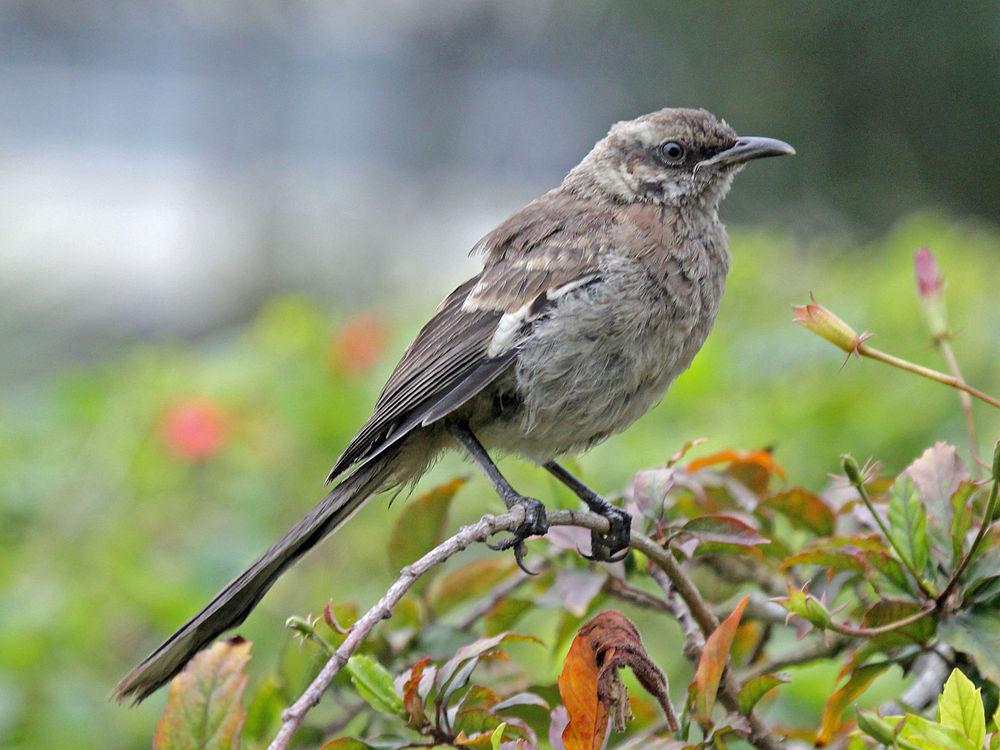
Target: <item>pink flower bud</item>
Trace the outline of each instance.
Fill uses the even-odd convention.
[[[940,294],[943,288],[943,280],[935,258],[930,249],[926,247],[922,247],[915,252],[914,261],[918,290],[921,297],[926,297]]]
[[[948,329],[947,314],[943,293],[944,281],[934,256],[930,249],[924,246],[914,253],[914,263],[919,297],[923,311],[933,338],[937,341],[948,337]]]

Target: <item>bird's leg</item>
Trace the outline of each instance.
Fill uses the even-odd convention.
[[[602,534],[595,531],[591,531],[591,554],[587,558],[603,562],[618,562],[626,557],[630,540],[631,524],[631,516],[623,510],[611,504],[557,462],[551,461],[544,464],[544,468],[565,485],[585,503],[590,510],[606,518],[610,526],[608,533]]]
[[[524,520],[513,533],[511,537],[491,546],[495,550],[513,549],[518,566],[530,575],[535,574],[526,568],[524,561],[524,542],[528,537],[546,534],[549,527],[545,507],[539,500],[521,495],[513,488],[490,457],[485,449],[465,422],[450,420],[447,424],[447,428],[451,434],[468,452],[482,470],[503,500],[509,510],[519,505],[523,507],[525,512]]]

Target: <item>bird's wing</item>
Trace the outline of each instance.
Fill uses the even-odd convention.
[[[562,294],[597,279],[597,243],[589,227],[538,200],[518,212],[476,246],[486,254],[483,272],[458,287],[442,302],[433,318],[423,327],[390,376],[375,405],[373,413],[334,465],[327,480],[331,481],[352,466],[369,461],[419,427],[433,423],[468,401],[500,376],[513,361],[528,329]]]

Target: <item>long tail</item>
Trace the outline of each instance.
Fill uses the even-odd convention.
[[[247,616],[282,573],[300,557],[345,521],[375,492],[384,487],[390,473],[392,456],[385,456],[361,467],[329,492],[315,507],[249,567],[222,589],[204,609],[192,618],[128,673],[116,686],[113,695],[120,702],[130,697],[137,704],[176,675],[193,655],[225,631],[243,622]]]

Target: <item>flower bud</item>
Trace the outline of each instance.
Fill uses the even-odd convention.
[[[948,337],[947,317],[944,296],[944,281],[934,255],[928,247],[922,247],[915,252],[914,263],[917,284],[917,288],[922,310],[933,338],[937,340]]]
[[[794,305],[795,321],[845,351],[860,356],[859,347],[872,334],[866,333],[858,334],[853,328],[831,311],[816,303],[814,297],[808,305]]]

